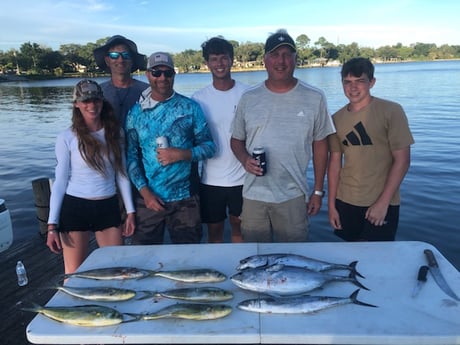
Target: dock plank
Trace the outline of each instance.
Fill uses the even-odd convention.
[[[41,305],[45,305],[54,294],[55,290],[46,288],[58,282],[64,271],[62,254],[58,255],[51,252],[46,245],[46,239],[39,234],[26,240],[14,244],[8,249],[0,254],[0,264],[2,268],[1,272],[0,287],[2,294],[0,301],[0,309],[2,312],[2,321],[0,325],[1,345],[27,345],[32,344],[27,340],[26,333],[26,327],[35,316],[35,313],[21,311],[21,306],[29,306],[31,302]],[[22,260],[26,268],[29,281],[28,285],[21,287],[17,285],[17,279],[15,269],[18,260]],[[91,250],[96,249],[96,244],[93,238],[91,245]]]

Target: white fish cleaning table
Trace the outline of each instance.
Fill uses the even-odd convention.
[[[162,270],[208,268],[217,269],[229,277],[235,273],[239,260],[255,254],[282,253],[301,254],[315,259],[344,264],[357,260],[357,269],[366,279],[357,277],[370,291],[360,290],[358,300],[379,306],[375,308],[349,304],[328,309],[314,314],[258,314],[237,309],[235,305],[244,300],[258,295],[237,287],[229,280],[211,285],[233,291],[234,299],[226,303],[234,307],[230,315],[222,319],[201,321],[166,319],[126,323],[116,326],[91,328],[66,325],[37,314],[26,329],[28,341],[39,344],[268,344],[460,344],[460,303],[450,298],[438,287],[430,273],[426,283],[416,298],[411,297],[415,285],[419,266],[427,264],[424,249],[432,250],[448,283],[456,293],[460,295],[460,273],[431,245],[423,242],[401,241],[400,242],[320,243],[265,243],[133,246],[105,247],[95,250],[80,267],[79,271],[104,267],[127,266],[155,270],[162,264]],[[110,286],[142,290],[160,291],[177,287],[204,286],[212,284],[190,284],[176,282],[160,277],[120,281],[94,281],[75,277],[68,280],[67,286]],[[157,300],[147,299],[110,303],[96,303],[115,308],[121,312],[136,313],[153,312],[178,301],[165,299]],[[345,297],[350,295],[357,287],[347,282],[333,282],[309,294]],[[66,306],[90,304],[94,303],[73,298],[60,291],[50,299],[47,306]],[[332,274],[347,275],[349,271],[331,271]]]

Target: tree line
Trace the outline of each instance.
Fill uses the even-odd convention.
[[[323,66],[333,61],[340,64],[353,57],[365,57],[377,62],[434,60],[443,59],[460,59],[460,45],[445,45],[438,46],[433,43],[415,43],[405,47],[400,43],[390,46],[383,46],[378,48],[360,47],[358,43],[354,42],[348,45],[342,44],[335,45],[323,37],[314,42],[305,34],[301,34],[295,39],[298,50],[298,63],[299,67],[318,66]],[[7,74],[62,76],[66,74],[87,74],[104,73],[98,69],[93,56],[93,50],[106,42],[109,36],[84,45],[76,44],[62,44],[57,52],[48,47],[35,43],[27,42],[22,44],[18,50],[0,51],[0,73]],[[263,68],[264,43],[230,41],[234,48],[235,56],[234,67],[241,70]],[[188,49],[176,54],[172,54],[175,60],[175,64],[181,73],[193,72],[206,70],[200,49],[196,50]]]

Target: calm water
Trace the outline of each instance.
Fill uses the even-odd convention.
[[[460,211],[460,137],[460,61],[376,65],[377,82],[373,90],[374,95],[399,102],[405,108],[416,143],[412,148],[412,166],[402,186],[402,200],[400,222],[397,240],[412,240],[423,241],[433,244],[456,268],[460,270]],[[32,180],[42,177],[54,177],[54,143],[56,134],[70,124],[71,92],[78,79],[68,79],[51,81],[0,83],[0,198],[5,199],[12,216],[15,242],[39,233],[34,204],[31,184]],[[347,102],[340,86],[339,68],[298,69],[295,76],[324,90],[327,96],[331,114]],[[324,206],[322,212],[311,220],[310,241],[339,241],[333,234],[327,220],[327,213]],[[188,96],[211,81],[209,74],[176,75],[176,90]],[[266,73],[262,71],[234,73],[233,77],[250,85],[265,80]],[[137,78],[146,80],[144,75]]]

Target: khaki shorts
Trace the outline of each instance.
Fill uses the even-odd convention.
[[[304,195],[281,203],[270,203],[243,198],[243,208],[241,218],[242,219],[241,228],[244,242],[306,242],[308,234],[308,225],[307,206]]]

